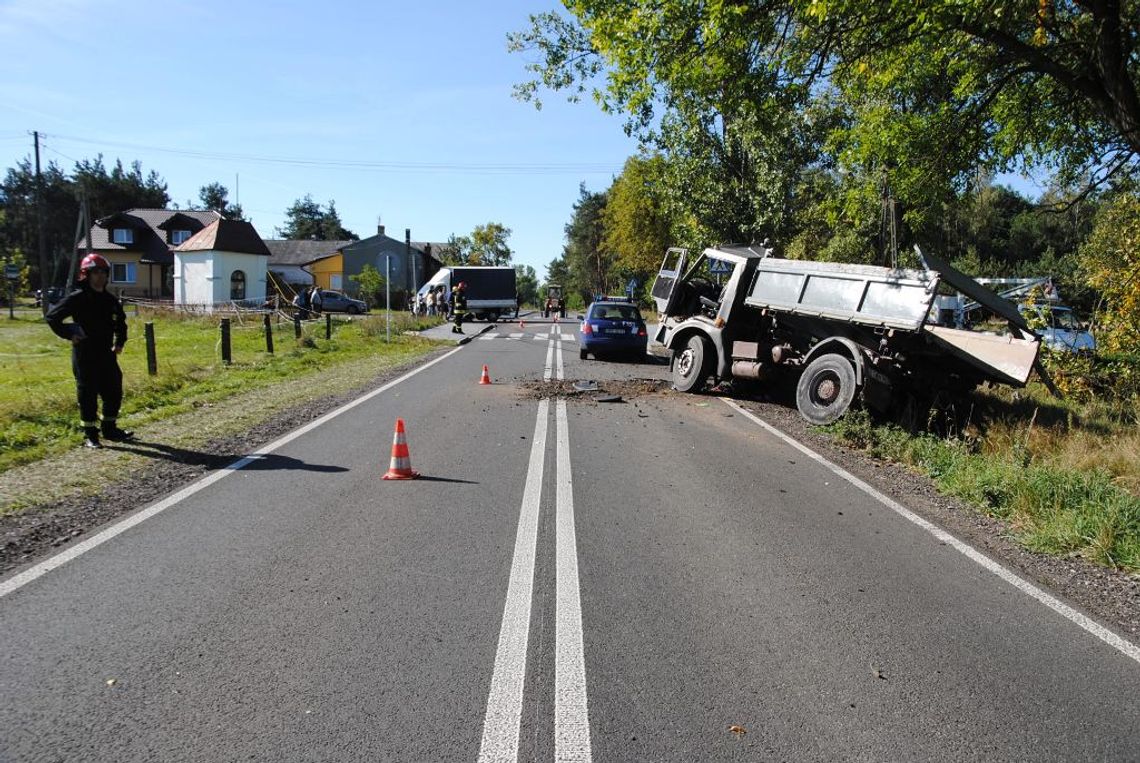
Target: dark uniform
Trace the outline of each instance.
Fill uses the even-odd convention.
[[[452,304],[454,319],[453,333],[465,333],[462,329],[462,325],[467,306],[467,300],[464,288],[461,285],[452,290]]]
[[[117,419],[122,400],[122,375],[114,349],[123,347],[127,340],[127,327],[125,315],[120,300],[108,291],[97,291],[84,284],[51,309],[45,317],[54,334],[69,341],[81,331],[85,338],[72,346],[72,366],[77,385],[77,393],[83,426],[89,447],[97,447],[99,440],[98,397],[103,400],[102,435],[113,440],[129,438],[130,434],[118,428]],[[67,317],[72,317],[72,323],[63,323]]]

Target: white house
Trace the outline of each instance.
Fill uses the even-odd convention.
[[[174,304],[192,306],[211,312],[218,307],[235,303],[247,306],[259,306],[266,301],[267,267],[270,251],[249,222],[225,219],[220,219],[201,230],[174,250]]]

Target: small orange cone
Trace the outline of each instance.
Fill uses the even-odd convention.
[[[484,364],[482,368],[482,374],[481,378],[479,382],[480,385],[488,385],[493,384],[489,377],[488,366]]]
[[[524,330],[525,326],[525,321],[521,319],[519,321],[519,328]]]
[[[420,474],[411,468],[409,449],[406,442],[405,428],[403,419],[397,417],[391,455],[390,467],[381,479],[388,480],[403,480],[419,478]]]

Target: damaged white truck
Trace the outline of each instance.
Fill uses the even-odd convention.
[[[928,408],[942,392],[959,395],[985,382],[1024,386],[1038,358],[1040,343],[1016,307],[934,256],[920,254],[925,270],[779,259],[763,246],[709,248],[691,262],[688,251],[670,248],[652,289],[661,324],[654,339],[670,350],[674,387],[681,392],[699,392],[710,379],[720,382],[736,379],[773,380],[783,375],[795,381],[795,401],[800,414],[812,424],[826,424],[841,418],[857,400],[878,411],[896,411],[905,406],[920,410]],[[1009,334],[985,333],[938,326],[929,317],[941,282],[971,297],[1008,322]]]

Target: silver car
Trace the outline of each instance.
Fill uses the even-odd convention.
[[[338,291],[319,289],[320,299],[319,305],[322,312],[343,312],[354,315],[369,312],[366,303],[360,300],[352,298]]]

